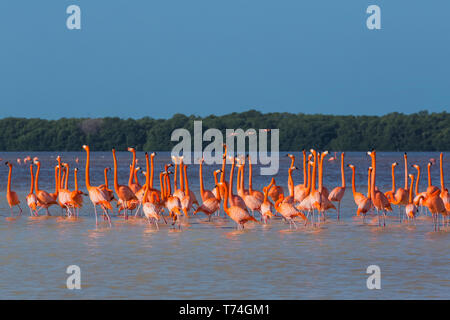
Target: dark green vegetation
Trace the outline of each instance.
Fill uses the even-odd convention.
[[[154,119],[147,117],[138,120],[114,118],[90,119],[66,119],[52,120],[13,118],[0,119],[0,151],[81,151],[82,144],[89,144],[92,151],[109,151],[113,147],[124,150],[129,146],[135,146],[140,150],[152,150],[169,151],[177,142],[170,142],[171,132],[177,128],[187,128],[193,134],[193,120],[203,120],[203,132],[209,128],[218,128],[224,132],[225,128],[234,129],[240,128],[245,130],[249,128],[261,129],[268,128],[280,128],[280,150],[298,150],[312,147],[324,150],[362,151],[374,148],[380,151],[450,151],[450,113],[429,113],[425,111],[408,115],[397,113],[392,113],[382,116],[343,116],[278,113],[263,114],[257,111],[251,110],[246,112],[217,116],[212,115],[205,118],[175,114],[171,119]]]

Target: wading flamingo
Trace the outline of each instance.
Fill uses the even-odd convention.
[[[357,216],[359,216],[363,213],[363,223],[365,222],[365,218],[367,213],[368,212],[372,209],[373,205],[373,203],[371,199],[371,179],[372,167],[369,167],[368,172],[368,194],[367,198],[362,195],[361,201],[359,202],[357,212]]]
[[[247,211],[246,205],[243,199],[238,195],[234,195],[233,192],[233,182],[235,165],[235,161],[236,161],[235,157],[231,157],[232,164],[230,172],[229,184],[228,193],[229,193],[227,198],[229,202],[229,206],[232,207],[236,206],[241,208],[246,211]],[[224,200],[225,202],[225,198],[224,196]]]
[[[423,200],[423,205],[427,207],[432,214],[433,215],[434,229],[437,232],[440,228],[439,218],[439,214],[443,214],[442,215],[446,214],[446,209],[443,201],[440,196],[441,189],[440,191],[438,188],[438,190],[432,193],[425,196],[420,194],[419,198]]]
[[[185,194],[183,198],[181,200],[182,209],[185,215],[185,216],[189,216],[189,212],[192,208],[193,200],[191,196],[191,191],[189,187],[189,183],[187,175],[187,165],[183,165],[182,170],[183,168],[184,178],[185,190]]]
[[[104,212],[108,220],[110,226],[111,228],[111,220],[109,215],[107,209],[112,210],[112,207],[110,203],[109,198],[107,194],[104,189],[100,188],[101,187],[92,186],[90,182],[90,169],[89,171],[90,163],[90,149],[88,145],[83,145],[83,148],[86,152],[85,184],[91,201],[94,206],[95,215],[96,219],[96,225],[98,225],[97,205],[100,205]]]
[[[225,184],[221,184],[220,186],[223,190],[224,198],[224,210],[227,215],[237,224],[238,229],[244,229],[244,225],[249,221],[253,221],[258,222],[254,217],[249,214],[247,210],[241,207],[233,205],[228,205],[229,200],[228,198],[231,193],[232,195],[232,191],[228,191],[226,186]],[[230,180],[230,186],[232,185]]]
[[[297,227],[293,219],[298,216],[305,220],[305,226],[307,222],[308,221],[305,215],[300,211],[295,208],[292,204],[287,202],[283,202],[284,195],[280,195],[280,198],[276,201],[274,206],[277,212],[279,212],[284,218],[284,219],[288,221],[290,225],[290,228],[292,228],[292,224],[297,230]]]
[[[151,224],[151,220],[153,221],[157,229],[159,229],[158,222],[160,218],[159,214],[162,209],[158,202],[158,197],[157,192],[151,191],[150,180],[150,171],[148,158],[148,154],[146,152],[146,163],[147,167],[146,174],[146,185],[145,192],[143,198],[143,212],[149,224]],[[148,201],[148,194],[150,194],[150,201]]]
[[[211,197],[207,198],[203,201],[202,205],[198,207],[197,208],[193,213],[195,216],[198,212],[202,212],[205,213],[208,217],[208,221],[212,220],[211,219],[211,216],[220,209],[220,204],[221,200],[220,196],[220,192],[217,192],[215,197]],[[218,181],[217,174],[221,172],[221,170],[215,170],[214,172],[214,176],[216,184],[217,185],[218,185]]]
[[[342,185],[334,188],[331,192],[328,197],[329,200],[333,202],[338,202],[337,219],[340,220],[340,204],[343,197],[345,193],[346,187],[345,175],[344,168],[344,160],[345,154],[343,151],[341,154],[341,175]]]
[[[37,167],[35,181],[35,190],[39,205],[41,208],[45,208],[48,216],[50,216],[50,213],[48,209],[51,205],[57,204],[56,198],[55,198],[47,192],[39,189],[39,177],[41,165],[39,160],[34,163],[38,166]],[[57,193],[58,189],[57,191],[56,189],[56,195]]]
[[[12,168],[13,167],[12,163],[8,162],[4,163],[9,167],[8,180],[6,198],[11,210],[11,216],[13,216],[13,208],[14,206],[18,206],[20,211],[20,214],[22,214],[22,209],[20,206],[20,201],[18,197],[17,193],[11,190]]]
[[[303,184],[299,184],[294,187],[294,200],[297,202],[301,202],[306,196],[307,185],[308,181],[307,172],[307,164],[306,162],[311,160],[311,155],[308,156],[308,161],[307,159],[305,150],[302,151],[303,155],[303,177],[304,179]]]
[[[267,224],[267,220],[269,219],[274,215],[272,214],[273,204],[268,199],[268,192],[270,188],[274,183],[274,179],[272,177],[270,184],[267,186],[263,188],[264,194],[264,199],[262,204],[261,205],[261,211],[262,219],[265,224]]]
[[[379,226],[380,224],[379,211],[382,211],[383,215],[383,226],[386,226],[385,219],[386,215],[386,211],[392,211],[392,208],[388,200],[384,194],[376,188],[376,151],[372,150],[367,153],[371,158],[372,163],[371,186],[371,197],[373,205],[377,211]]]
[[[27,204],[30,210],[30,215],[33,216],[38,216],[37,212],[38,200],[34,192],[34,179],[33,166],[34,165],[30,164],[30,176],[31,180],[30,187],[30,191],[26,198]]]
[[[124,217],[126,221],[128,218],[128,204],[133,201],[138,201],[137,197],[135,195],[131,189],[127,186],[123,185],[119,185],[118,180],[118,176],[117,159],[114,147],[112,150],[114,163],[114,189],[119,200],[123,206],[124,210],[125,208],[125,213]]]
[[[409,175],[411,182],[409,192],[409,196],[408,203],[405,208],[406,213],[406,217],[409,219],[413,219],[415,222],[415,218],[418,211],[418,209],[414,203],[413,202],[413,195],[414,179],[414,175],[410,174]]]

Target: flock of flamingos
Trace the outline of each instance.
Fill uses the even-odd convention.
[[[102,209],[102,218],[111,226],[111,215],[113,201],[118,209],[118,216],[126,220],[130,218],[136,219],[144,215],[149,224],[153,224],[159,229],[158,223],[161,219],[181,229],[181,220],[201,212],[210,217],[220,214],[221,208],[236,224],[238,229],[243,229],[245,224],[250,221],[267,224],[270,219],[278,214],[288,223],[290,228],[298,228],[295,222],[301,221],[306,226],[316,227],[327,218],[327,212],[333,209],[338,220],[340,219],[340,203],[346,191],[346,184],[344,172],[344,153],[341,154],[341,165],[342,185],[335,187],[330,193],[323,183],[323,164],[328,152],[321,152],[311,149],[309,155],[303,149],[303,183],[295,185],[292,176],[292,171],[298,169],[295,165],[295,157],[289,153],[291,164],[288,170],[288,196],[281,186],[277,185],[274,178],[261,191],[253,189],[252,180],[252,165],[250,156],[240,158],[230,157],[231,165],[228,182],[226,178],[226,166],[227,152],[225,144],[221,170],[214,171],[215,187],[211,190],[206,190],[203,181],[203,158],[200,162],[199,171],[201,205],[189,185],[187,174],[187,165],[183,164],[183,157],[172,157],[173,163],[166,164],[163,171],[159,173],[160,191],[154,187],[154,161],[155,153],[150,154],[146,153],[146,184],[142,186],[138,183],[136,164],[136,152],[134,148],[127,148],[133,156],[127,185],[119,185],[116,152],[112,150],[114,162],[114,182],[112,190],[108,183],[108,172],[111,168],[104,168],[104,185],[92,186],[90,182],[90,148],[84,144],[86,155],[85,181],[88,194],[79,189],[77,177],[78,169],[74,169],[75,190],[68,190],[69,164],[61,162],[61,157],[57,156],[57,164],[55,168],[55,192],[51,193],[39,188],[40,161],[36,158],[30,163],[30,191],[26,199],[32,218],[38,217],[39,210],[45,209],[48,217],[50,206],[59,206],[64,214],[63,219],[78,219],[78,211],[83,205],[83,197],[88,195],[95,209],[96,225],[98,225],[97,205]],[[374,210],[380,227],[386,225],[386,215],[393,210],[392,205],[398,206],[400,223],[405,216],[407,222],[414,222],[419,210],[426,211],[425,207],[432,214],[435,231],[439,230],[441,223],[448,226],[450,210],[450,195],[444,185],[443,154],[440,154],[440,188],[432,185],[430,173],[432,162],[428,163],[428,186],[425,191],[419,192],[420,166],[412,165],[417,171],[417,175],[408,174],[408,162],[406,152],[404,156],[405,179],[404,187],[396,188],[394,171],[398,163],[392,163],[392,190],[382,193],[376,185],[377,168],[376,150],[367,153],[371,158],[371,165],[368,170],[368,185],[367,194],[356,192],[355,183],[355,166],[348,164],[352,171],[352,191],[354,200],[357,207],[356,214],[364,220],[369,211]],[[20,200],[15,192],[11,190],[12,163],[6,162],[9,168],[6,198],[11,209],[11,216],[7,220],[15,220],[13,207],[18,206],[21,214]],[[248,159],[248,190],[244,183],[246,159]],[[237,166],[236,195],[233,190],[235,170]],[[173,175],[173,188],[170,176]],[[32,172],[36,165],[36,173]]]

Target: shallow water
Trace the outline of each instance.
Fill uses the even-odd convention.
[[[351,171],[346,167],[347,191],[341,205],[342,222],[336,223],[335,214],[330,212],[328,221],[319,228],[299,226],[298,230],[290,231],[289,226],[277,217],[267,225],[249,224],[244,231],[237,231],[232,221],[222,216],[216,217],[209,223],[203,213],[186,221],[180,232],[162,223],[159,231],[142,219],[125,222],[120,218],[113,217],[113,227],[109,228],[104,222],[96,229],[92,205],[86,197],[80,221],[70,222],[57,217],[62,211],[55,207],[50,209],[53,216],[49,218],[30,219],[25,199],[29,189],[29,167],[16,165],[13,169],[13,189],[20,195],[24,214],[11,222],[5,218],[11,215],[5,197],[7,167],[2,165],[0,169],[0,267],[0,299],[55,299],[59,298],[108,299],[134,298],[139,299],[420,299],[450,299],[450,265],[449,230],[434,233],[430,216],[420,216],[415,223],[399,223],[397,210],[387,218],[387,228],[378,228],[375,217],[368,217],[366,223],[354,218],[356,210],[351,193]],[[377,184],[384,192],[391,188],[390,163],[397,161],[397,186],[403,186],[403,153],[377,153]],[[56,153],[32,153],[40,158],[42,165],[40,185],[42,189],[54,191],[54,169]],[[432,169],[433,184],[439,186],[439,153],[409,153],[409,163],[422,165],[421,190],[426,187],[426,164],[430,157],[438,161]],[[366,192],[368,159],[363,152],[346,154],[346,163],[354,163],[357,168],[356,184],[359,191]],[[103,167],[112,165],[112,153],[92,153],[91,181],[95,185],[103,183]],[[340,183],[340,162],[326,162],[324,183],[330,190]],[[67,290],[66,285],[66,267],[77,264],[81,269],[81,290]],[[370,265],[378,265],[381,269],[381,290],[368,290],[366,268]],[[84,188],[84,153],[67,153],[60,154],[72,167],[79,166],[80,186]],[[126,184],[131,153],[118,153],[120,172],[120,183]],[[286,190],[288,158],[282,156],[279,173],[275,178]],[[199,198],[198,165],[189,167],[190,184]],[[212,171],[220,166],[204,166],[205,185],[209,189],[213,188]],[[170,159],[168,153],[158,153],[155,159],[157,171]],[[254,185],[259,189],[271,179],[265,176],[257,176],[260,170],[255,170]],[[1,153],[3,161],[24,158],[29,153]],[[450,154],[446,153],[444,170],[447,174],[446,185],[450,172]],[[294,172],[295,184],[303,182],[302,172]],[[144,153],[138,153],[139,165],[144,166]],[[302,168],[301,159],[297,151],[297,167]],[[73,176],[71,172],[69,188],[73,188]],[[156,174],[154,183],[159,186]],[[81,160],[75,164],[76,156]]]

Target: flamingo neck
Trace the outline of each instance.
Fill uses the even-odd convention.
[[[307,186],[307,171],[306,156],[306,152],[307,151],[303,150],[303,179],[304,181],[303,185],[305,189]]]
[[[150,175],[149,170],[150,168],[148,154],[146,154],[146,184],[145,182],[146,187],[143,198],[142,202],[145,203],[147,202],[147,199],[148,193],[150,189]]]
[[[69,166],[67,163],[67,165],[65,168],[66,175],[65,178],[65,189],[68,190],[68,186],[69,170]]]
[[[115,150],[113,150],[114,169],[114,188],[117,194],[119,194],[118,174],[117,165],[117,160],[115,152]]]
[[[421,171],[420,173],[420,167],[418,167],[417,170],[417,176],[416,180],[415,191],[416,195],[419,194],[419,189],[418,189],[419,187],[420,175]]]
[[[251,160],[249,155],[249,192],[251,195],[253,191],[252,186],[252,165]]]
[[[86,149],[87,156],[86,160],[85,177],[85,182],[87,189],[89,189],[91,188],[90,179],[90,174],[89,170],[90,162],[90,150],[88,149]],[[105,175],[105,180],[107,183],[106,173]]]
[[[345,154],[343,152],[341,155],[341,173],[342,187],[345,188],[346,186],[345,176],[344,167],[344,158]]]
[[[32,194],[34,190],[34,180],[33,167],[34,166],[30,165],[30,175],[31,179],[30,190],[30,194]]]
[[[154,156],[152,153],[151,158],[151,165],[150,182],[150,187],[153,188],[154,172]]]
[[[292,171],[293,169],[291,168],[293,167],[289,168],[288,173],[288,185],[290,196],[293,196],[294,194],[294,184],[292,176]]]
[[[185,191],[183,177],[183,161],[180,161],[179,168],[179,172],[180,186],[180,190],[184,192]]]
[[[200,193],[202,196],[203,197],[204,195],[204,191],[205,193],[204,189],[203,178],[203,161],[200,161],[199,166],[199,171],[200,187]],[[217,185],[217,182],[216,183]]]
[[[40,167],[40,163],[38,163],[37,166],[37,168],[35,180],[35,190],[37,194],[40,191],[39,186],[39,181]]]
[[[78,180],[77,176],[78,170],[74,170],[74,177],[75,191],[76,191],[80,190],[78,188]]]
[[[184,173],[185,187],[186,187],[185,192],[186,195],[189,195],[190,191],[189,188],[189,184],[187,174],[187,165],[184,165],[183,168]]]
[[[317,165],[317,155],[316,150],[313,155],[314,156],[314,160],[312,176],[312,181],[311,190],[314,192],[316,189],[316,183]]]
[[[9,167],[8,180],[7,189],[7,193],[10,193],[11,191],[11,185],[12,169],[12,165],[8,165]]]
[[[395,165],[392,165],[392,191],[393,192],[395,193],[396,189],[395,173]]]
[[[233,178],[235,166],[235,159],[233,159],[232,164],[231,170],[230,171],[230,175],[228,195],[230,199],[229,199],[231,202],[231,198],[233,197]]]
[[[408,167],[407,163],[408,163],[407,159],[407,155],[405,153],[404,158],[404,169],[405,179],[404,177],[405,185],[404,183],[405,187],[405,190],[409,189],[408,188]]]
[[[408,203],[411,204],[413,203],[413,194],[414,180],[414,176],[411,176],[411,181],[409,193],[409,199]]]
[[[133,156],[132,157],[132,163],[130,169],[128,184],[130,186],[132,185],[133,181],[133,177],[135,169],[136,159],[136,154],[134,150],[132,152]]]
[[[134,172],[134,179],[136,184],[139,185],[139,182],[137,174],[138,170],[139,169],[135,169]]]
[[[108,178],[107,176],[108,168],[105,168],[104,171],[104,175],[105,187],[107,190],[109,186],[108,185]]]
[[[428,169],[427,167],[428,175],[428,187],[431,187],[432,186],[431,175],[431,166],[432,165],[428,164]]]
[[[441,187],[441,191],[444,192],[445,190],[444,178],[443,165],[443,153],[440,153],[440,173]]]

